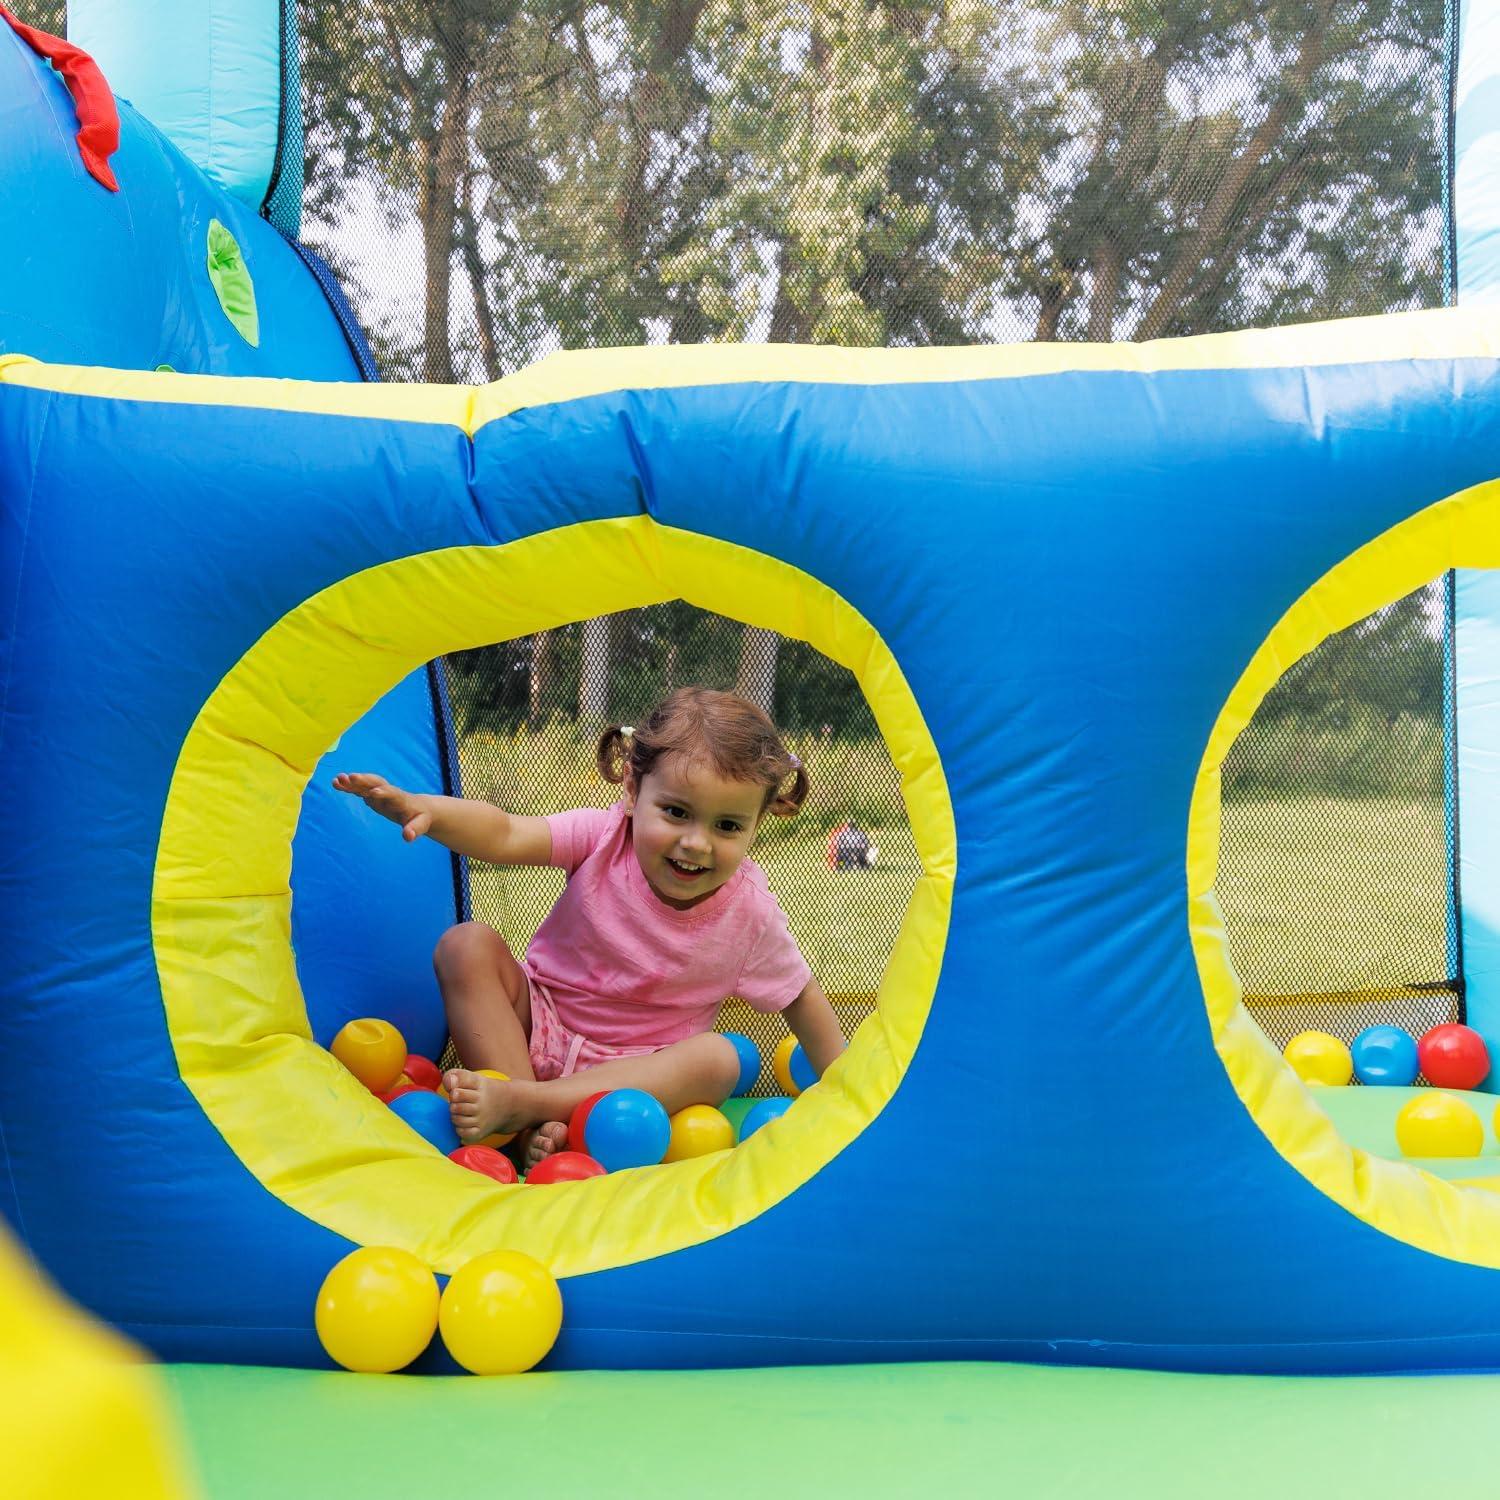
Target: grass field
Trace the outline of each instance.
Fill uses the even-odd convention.
[[[1361,798],[1244,799],[1225,802],[1222,814],[1218,892],[1228,928],[1232,953],[1246,991],[1265,993],[1337,992],[1435,981],[1447,976],[1447,926],[1448,858],[1444,808],[1440,796]]]

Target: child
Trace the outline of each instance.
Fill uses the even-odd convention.
[[[457,852],[498,865],[556,865],[568,874],[567,886],[519,962],[496,932],[481,922],[459,923],[441,937],[433,959],[453,1041],[463,1065],[445,1077],[455,1129],[466,1143],[497,1133],[523,1132],[521,1150],[528,1168],[564,1144],[570,1112],[592,1093],[631,1086],[654,1094],[671,1114],[693,1103],[719,1104],[733,1091],[740,1069],[734,1046],[712,1030],[720,1003],[735,993],[763,1012],[781,1010],[819,1076],[845,1047],[835,1013],[788,932],[787,919],[748,852],[764,815],[792,816],[808,793],[807,775],[762,710],[733,694],[695,687],[675,691],[638,729],[610,728],[598,743],[600,774],[623,787],[623,798],[608,810],[580,809],[539,817],[511,815],[486,802],[405,792],[372,775],[341,773],[332,783],[400,825],[408,842],[425,834]],[[484,1067],[505,1074],[504,1081],[479,1075]]]

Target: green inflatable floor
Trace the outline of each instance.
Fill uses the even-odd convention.
[[[924,1364],[745,1371],[556,1374],[487,1379],[355,1375],[215,1366],[174,1366],[164,1372],[206,1494],[213,1500],[490,1496],[543,1500],[711,1497],[716,1500],[848,1500],[1013,1496],[1034,1500],[1201,1500],[1331,1500],[1474,1494],[1476,1478],[1495,1469],[1500,1376],[1313,1378],[1211,1377],[1011,1365]]]
[[[1500,1177],[1500,1145],[1492,1126],[1498,1100],[1494,1095],[1458,1090],[1443,1090],[1467,1102],[1477,1113],[1485,1131],[1485,1145],[1480,1156],[1445,1158],[1403,1158],[1397,1145],[1394,1122],[1401,1107],[1412,1097],[1433,1092],[1426,1087],[1316,1087],[1311,1095],[1327,1113],[1346,1141],[1375,1155],[1407,1162],[1448,1180]]]

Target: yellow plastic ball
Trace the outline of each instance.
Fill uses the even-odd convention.
[[[735,1130],[727,1117],[717,1108],[704,1104],[693,1104],[670,1116],[670,1140],[663,1162],[679,1161],[732,1147],[735,1143]]]
[[[798,1045],[795,1036],[787,1035],[778,1045],[773,1055],[772,1068],[775,1079],[782,1092],[789,1097],[797,1097],[802,1091],[792,1076],[790,1067],[792,1055]]]
[[[1464,1100],[1442,1092],[1418,1094],[1401,1107],[1396,1119],[1396,1137],[1401,1154],[1410,1157],[1425,1158],[1478,1156],[1483,1149],[1485,1136],[1482,1121],[1474,1109]]]
[[[442,1293],[438,1319],[444,1343],[452,1356],[464,1368],[476,1374],[508,1374],[529,1370],[551,1350],[560,1330],[563,1308],[559,1286],[549,1271],[536,1260],[520,1251],[496,1250],[473,1259],[455,1273]]]
[[[481,1144],[495,1149],[499,1149],[514,1139],[516,1132],[493,1134],[483,1138],[474,1144]],[[485,1076],[503,1081],[508,1081],[510,1076],[494,1069],[478,1069],[473,1071]],[[443,1091],[439,1090],[443,1097],[447,1097]]]
[[[330,1050],[361,1083],[376,1094],[388,1091],[402,1074],[407,1054],[406,1043],[398,1029],[385,1020],[363,1018],[348,1022],[333,1039]]]
[[[433,1271],[409,1251],[390,1247],[365,1247],[348,1254],[333,1267],[323,1282],[316,1302],[315,1326],[322,1345],[332,1359],[351,1371],[388,1373],[405,1367],[425,1349],[438,1325],[439,1291]]]
[[[1348,1046],[1331,1034],[1322,1031],[1310,1030],[1298,1034],[1289,1041],[1285,1050],[1286,1060],[1304,1083],[1332,1086],[1348,1085],[1353,1075],[1352,1057]]]

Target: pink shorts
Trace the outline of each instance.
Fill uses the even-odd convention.
[[[528,1050],[534,1074],[538,1081],[552,1081],[615,1059],[648,1055],[660,1050],[659,1046],[609,1046],[569,1030],[559,1019],[550,995],[527,973],[530,995],[531,1025]]]

